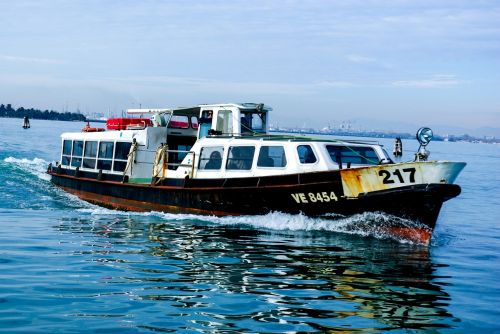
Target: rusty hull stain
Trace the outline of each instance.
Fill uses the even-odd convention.
[[[466,164],[462,163],[439,161],[432,161],[430,162],[417,162],[399,163],[387,165],[370,166],[358,168],[344,169],[340,170],[344,193],[346,197],[356,197],[361,193],[366,193],[374,191],[385,190],[404,186],[420,184],[441,183],[453,183],[456,177]],[[412,168],[415,172],[411,172]]]
[[[378,177],[378,173],[381,168],[378,166],[372,166],[372,167],[345,169],[341,169],[341,176],[344,193],[346,197],[357,197],[361,193],[369,192],[373,191],[378,190],[388,189],[388,187],[382,183],[382,177]]]

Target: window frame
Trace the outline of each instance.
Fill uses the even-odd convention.
[[[128,141],[118,140],[101,140],[67,139],[62,139],[61,156],[61,165],[66,166],[72,169],[79,168],[90,170],[102,170],[111,173],[122,174],[128,162],[128,155],[132,143]],[[121,144],[128,145],[127,158],[117,157],[117,147]],[[82,155],[73,155],[74,150],[77,154],[79,149],[75,144],[80,142],[82,143],[81,151]],[[93,164],[91,163],[84,167],[85,161],[90,162],[94,160]],[[116,169],[119,164],[123,165],[123,169]],[[90,145],[95,145],[95,152],[90,147]],[[71,154],[63,154],[68,153],[68,149]]]
[[[170,129],[188,129],[191,127],[190,122],[190,117],[187,115],[182,115],[178,114],[180,115],[172,115],[169,120],[167,127]],[[178,120],[181,118],[185,118],[185,122]],[[179,124],[184,124],[181,126],[177,125]]]
[[[272,169],[284,169],[288,166],[288,161],[285,146],[283,145],[261,145],[258,153],[256,166],[257,168]],[[281,160],[283,165],[283,159],[284,161],[284,165],[278,166],[263,166],[259,165],[259,160],[260,162],[262,150],[264,147],[271,148],[281,148],[282,150],[282,155]],[[268,158],[270,158],[274,160],[271,155],[268,154]]]
[[[377,152],[377,150],[370,146],[359,146],[351,145],[353,146],[344,145],[326,144],[325,147],[328,156],[333,163],[337,164],[341,167],[349,165],[364,166],[368,166],[377,165],[380,158]],[[354,150],[359,158],[363,159],[361,162],[345,161],[345,158],[355,157],[353,156],[348,156],[344,157],[343,153],[348,146],[351,150],[350,151]],[[330,151],[329,148],[330,147],[340,148],[336,153],[340,155],[340,161],[334,160]],[[369,150],[374,153],[375,157],[368,157],[364,154]],[[365,153],[360,153],[363,149]],[[369,161],[373,159],[376,160]]]
[[[113,164],[114,150],[114,146],[115,142],[113,141],[99,141],[99,145],[98,149],[97,160],[96,169],[100,170],[113,172]],[[111,158],[103,157],[101,157],[101,145],[104,144],[108,144],[111,143],[112,150],[111,153]],[[99,163],[102,161],[107,162],[111,162],[109,169],[105,168],[100,168]]]
[[[100,143],[96,140],[91,140],[87,141],[87,139],[84,143],[83,153],[82,168],[89,169],[95,169],[97,162],[98,144]],[[90,155],[87,155],[87,148],[89,144],[90,143],[95,143],[96,145],[95,152],[94,156]],[[92,161],[90,160],[94,160],[93,167],[87,167],[85,166],[86,162]]]
[[[225,147],[221,145],[222,146],[205,146],[201,147],[200,152],[200,157],[198,163],[198,170],[203,171],[207,171],[212,172],[216,171],[221,171],[224,166],[224,161]],[[220,165],[219,168],[205,168],[205,166],[209,163],[211,154],[216,151],[220,153],[221,155]],[[203,156],[204,150],[210,152],[208,158]],[[201,167],[203,162],[205,162],[202,169]]]
[[[298,144],[295,149],[296,155],[298,159],[299,164],[304,165],[310,165],[317,164],[319,161],[318,154],[316,153],[314,148],[313,145],[309,144]],[[315,161],[311,162],[302,162],[301,157],[299,153],[299,148],[302,147],[309,147],[315,159]]]
[[[200,124],[198,116],[190,116],[189,119],[191,127],[191,128],[196,130],[198,129]],[[192,120],[194,119],[195,121]]]
[[[236,145],[234,146],[229,146],[228,149],[227,156],[225,164],[225,170],[228,171],[232,172],[237,171],[235,172],[242,171],[250,171],[252,170],[255,158],[255,153],[256,149],[255,145]],[[235,148],[242,149],[251,148],[253,149],[252,156],[251,160],[249,159],[244,158],[236,159],[230,156],[232,152]],[[236,161],[239,161],[243,163],[250,161],[250,165],[244,165],[245,168],[234,168],[230,167],[231,162],[232,163],[239,163]]]
[[[70,167],[71,165],[71,158],[72,154],[73,140],[69,139],[63,139],[61,153],[61,165]],[[67,153],[65,153],[65,142],[69,142],[69,154]],[[67,163],[64,163],[65,158],[67,159]]]
[[[128,162],[128,155],[130,151],[130,147],[132,146],[132,143],[127,141],[116,141],[115,140],[114,145],[113,155],[112,170],[110,171],[118,173],[123,173],[125,169]],[[127,156],[125,159],[119,158],[116,157],[117,153],[117,146],[120,144],[129,144],[129,147],[127,152]],[[116,165],[123,166],[123,169],[116,170]],[[118,164],[115,163],[118,162]],[[120,152],[122,151],[121,149]]]
[[[233,118],[235,114],[235,111],[231,109],[221,109],[217,111],[216,124],[216,130],[221,132],[224,135],[230,135],[234,133],[234,122]]]
[[[84,145],[84,141],[83,139],[81,140],[73,140],[72,146],[71,157],[71,161],[70,166],[76,168],[81,168],[82,166],[83,157]],[[77,149],[76,143],[81,143],[81,155],[76,155],[74,154],[76,149]]]

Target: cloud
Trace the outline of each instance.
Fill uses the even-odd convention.
[[[316,86],[321,87],[336,87],[340,88],[345,87],[352,87],[359,86],[356,84],[351,82],[343,81],[332,81],[326,80],[328,81],[323,81],[315,83]]]
[[[438,88],[455,86],[460,85],[464,83],[464,81],[458,79],[453,75],[435,75],[428,79],[408,80],[393,81],[392,84],[394,86],[405,87],[428,88]]]
[[[369,63],[374,63],[378,61],[374,58],[357,55],[349,55],[346,57],[348,61],[356,63],[360,63],[364,64]]]
[[[268,95],[272,94],[281,95],[308,95],[317,93],[318,89],[325,86],[345,86],[349,83],[338,82],[304,83],[297,84],[268,81],[252,81],[222,80],[198,77],[158,76],[134,76],[112,77],[84,77],[74,78],[65,76],[45,75],[19,75],[0,74],[0,82],[7,82],[11,85],[22,87],[48,86],[53,87],[71,87],[75,88],[92,87],[118,92],[134,91],[138,94],[165,94],[165,91],[176,93],[196,92],[238,94],[255,94]]]
[[[316,93],[318,85],[313,83],[305,83],[301,84],[285,83],[266,81],[250,81],[222,80],[203,78],[166,76],[137,76],[133,77],[113,78],[107,79],[115,85],[124,88],[128,86],[140,91],[147,89],[153,89],[161,91],[166,89],[171,92],[175,91],[180,93],[193,90],[197,91],[217,93],[224,92],[228,94],[241,94],[243,91],[246,94],[258,94],[267,95],[271,94],[284,95],[307,95]]]
[[[58,64],[63,63],[59,60],[45,58],[25,57],[14,56],[6,55],[0,55],[0,60],[3,60],[11,62],[26,63],[48,64]]]

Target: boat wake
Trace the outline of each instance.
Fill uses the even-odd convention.
[[[49,162],[39,158],[30,159],[24,158],[15,158],[10,156],[0,161],[0,192],[4,194],[3,203],[0,204],[8,208],[15,209],[50,210],[54,209],[88,207],[85,202],[79,200],[76,196],[70,195],[50,184],[50,177],[46,172]]]
[[[330,215],[327,217],[309,217],[302,214],[295,215],[277,212],[273,212],[266,215],[257,216],[224,217],[215,219],[216,223],[228,225],[245,225],[260,229],[264,229],[284,231],[325,231],[329,232],[350,234],[369,237],[374,237],[378,239],[391,239],[403,243],[415,243],[411,239],[399,237],[390,232],[390,229],[396,226],[411,229],[419,229],[424,227],[424,225],[416,222],[391,215],[381,212],[367,212],[350,216]]]
[[[390,233],[389,229],[394,226],[417,229],[425,227],[422,224],[409,220],[379,212],[367,212],[350,216],[330,215],[326,217],[309,217],[302,214],[289,214],[278,212],[272,212],[265,215],[241,216],[229,216],[223,217],[188,214],[175,214],[159,212],[149,212],[143,213],[118,211],[95,206],[90,208],[82,208],[77,211],[95,216],[112,216],[141,217],[150,217],[159,219],[163,222],[178,223],[203,224],[225,226],[235,228],[248,228],[271,232],[327,232],[348,234],[379,239],[388,239],[407,244],[417,244],[419,243]]]
[[[29,172],[37,177],[46,181],[50,181],[50,176],[46,174],[46,170],[49,162],[39,158],[35,158],[31,160],[24,158],[20,159],[12,157],[8,157],[4,159],[4,163],[10,164],[17,167]]]

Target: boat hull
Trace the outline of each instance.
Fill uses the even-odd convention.
[[[291,175],[225,179],[202,179],[164,180],[155,185],[124,183],[116,179],[100,179],[92,173],[78,174],[71,170],[58,169],[50,171],[53,183],[67,191],[89,202],[111,208],[130,211],[155,211],[223,216],[232,215],[259,215],[275,211],[294,214],[301,213],[308,216],[338,217],[338,215],[347,216],[368,212],[380,212],[410,220],[416,224],[409,227],[396,221],[384,227],[389,232],[420,243],[428,244],[443,202],[458,195],[461,189],[458,185],[442,183],[412,184],[399,187],[352,194],[344,192],[343,179],[340,171],[332,171]]]

